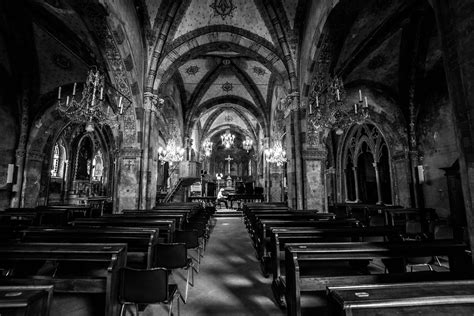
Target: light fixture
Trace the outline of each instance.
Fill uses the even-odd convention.
[[[209,140],[208,139],[204,141],[202,146],[204,150],[205,156],[209,157],[211,155],[212,151],[213,143]]]
[[[221,139],[223,144],[226,149],[229,149],[234,143],[235,135],[231,134],[229,130],[227,130],[225,134],[221,135]]]
[[[353,109],[346,111],[344,108],[344,102],[345,92],[343,83],[341,79],[337,77],[324,80],[320,74],[314,80],[310,98],[308,105],[308,122],[315,132],[319,132],[325,129],[333,129],[337,135],[342,135],[346,128],[354,124],[363,124],[370,116],[367,97],[362,98],[362,91],[359,89],[359,102],[354,104]]]
[[[163,164],[167,162],[171,164],[177,162],[182,161],[184,157],[184,153],[185,151],[183,147],[177,146],[176,142],[174,139],[170,139],[172,140],[169,140],[165,148],[160,147],[158,148],[159,160],[161,160],[162,165]]]
[[[272,148],[268,149],[265,150],[266,161],[270,163],[276,163],[277,166],[282,166],[287,160],[286,156],[286,152],[282,147],[281,140],[275,140]]]
[[[95,124],[104,125],[109,125],[110,127],[114,127],[118,125],[118,116],[109,110],[109,106],[105,105],[108,110],[104,111],[104,76],[99,71],[96,66],[89,70],[85,84],[84,84],[80,98],[76,99],[77,83],[74,83],[73,87],[72,96],[67,96],[64,102],[61,95],[61,87],[58,88],[58,99],[57,108],[60,114],[66,117],[73,122],[82,124],[86,124],[86,132],[93,132]],[[119,104],[118,107],[121,115],[123,111],[122,96],[120,96]]]
[[[246,137],[246,138],[242,143],[243,147],[247,152],[248,153],[252,147],[253,143],[253,142],[250,138]]]

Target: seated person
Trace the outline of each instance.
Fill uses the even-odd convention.
[[[227,200],[225,196],[223,195],[224,191],[224,190],[225,189],[221,188],[218,193],[217,196],[217,203],[224,202],[226,208],[228,208]]]

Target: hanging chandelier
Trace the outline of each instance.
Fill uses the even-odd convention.
[[[270,163],[276,163],[277,166],[282,166],[287,160],[286,156],[286,152],[282,147],[281,141],[279,140],[275,140],[274,143],[273,147],[269,149],[266,149],[265,152],[266,161]]]
[[[353,109],[347,111],[344,107],[345,91],[343,83],[341,79],[336,77],[325,81],[320,74],[314,81],[309,103],[308,121],[314,132],[334,129],[337,135],[342,135],[346,128],[354,124],[361,124],[370,118],[369,108],[368,104],[367,97],[362,98],[362,91],[359,89],[359,102],[354,104]]]
[[[165,148],[161,147],[158,148],[159,160],[161,160],[161,163],[164,164],[167,162],[171,164],[177,162],[182,161],[184,157],[184,152],[185,152],[184,148],[181,147],[177,145],[175,139],[170,139],[172,140],[169,140]]]
[[[253,142],[250,138],[246,137],[246,138],[242,143],[243,147],[247,152],[248,153],[252,148]]]
[[[103,125],[108,125],[112,128],[118,126],[118,115],[110,111],[110,107],[107,105],[104,106],[104,77],[95,66],[89,70],[86,81],[82,90],[82,95],[78,98],[76,98],[77,83],[74,83],[72,96],[67,96],[65,100],[62,99],[61,92],[61,85],[58,89],[58,99],[57,108],[60,114],[75,123],[86,124],[86,131],[90,132],[94,131],[94,127],[96,124]],[[123,113],[122,96],[120,98],[118,107],[121,115]],[[107,111],[104,111],[104,107],[106,107]]]
[[[213,143],[209,140],[208,139],[204,141],[202,146],[204,150],[205,156],[209,157],[210,156],[211,156],[213,144]]]
[[[226,149],[229,149],[234,143],[235,135],[231,134],[229,130],[227,130],[225,134],[221,135],[221,139],[223,144]]]

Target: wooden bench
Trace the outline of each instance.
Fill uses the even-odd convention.
[[[20,231],[22,242],[59,243],[123,243],[127,244],[127,266],[135,268],[145,269],[154,267],[154,261],[156,261],[156,247],[159,242],[159,233],[158,229],[127,228],[128,229],[112,228],[84,228],[78,227],[56,228],[31,227]]]
[[[34,285],[18,286],[4,286],[0,285],[0,315],[46,316],[49,316],[53,292],[53,285],[36,286]],[[1,285],[1,278],[0,283]]]
[[[18,243],[20,244],[0,245],[0,266],[13,268],[13,278],[0,278],[2,285],[54,285],[54,292],[69,293],[83,293],[104,294],[104,310],[99,313],[109,316],[118,316],[120,305],[118,301],[119,279],[119,269],[126,266],[127,244],[76,244],[54,243]],[[45,276],[42,271],[46,263],[58,263],[51,275]],[[71,264],[76,264],[75,269],[70,269]],[[77,271],[77,268],[82,268],[82,271]],[[40,266],[39,271],[35,268]]]
[[[405,261],[407,257],[432,256],[448,256],[450,265],[450,271],[456,274],[466,275],[469,270],[469,261],[465,251],[467,249],[465,244],[454,241],[444,240],[446,241],[417,241],[388,243],[380,242],[362,242],[287,244],[285,251],[285,292],[288,315],[301,315],[301,293],[307,291],[325,291],[326,286],[334,286],[354,284],[374,283],[384,281],[380,275],[360,275],[368,273],[352,269],[348,266],[342,265],[354,260],[385,259],[384,263],[389,273],[402,273],[406,271]]]
[[[388,227],[361,227],[339,228],[292,228],[278,228],[272,229],[270,239],[270,256],[271,264],[269,264],[273,277],[272,286],[272,291],[277,302],[280,306],[284,307],[284,297],[285,293],[284,278],[285,270],[284,266],[285,260],[285,244],[331,242],[355,242],[368,241],[363,238],[376,238],[382,241],[401,241],[401,231]]]
[[[138,214],[108,214],[101,217],[102,218],[119,219],[117,218],[130,219],[137,219],[144,220],[148,219],[157,220],[163,219],[164,220],[174,220],[176,224],[175,229],[183,229],[187,221],[187,218],[185,214],[152,214],[148,213],[144,214]]]
[[[328,287],[328,307],[329,315],[421,315],[472,315],[474,310],[474,280],[457,280],[451,281],[408,283],[363,285],[354,286]]]
[[[174,233],[176,229],[176,223],[174,219],[163,220],[163,219],[135,218],[127,218],[123,217],[111,218],[101,217],[103,218],[97,218],[77,219],[72,222],[72,226],[79,227],[116,227],[124,228],[131,227],[129,228],[155,229],[159,229],[159,237],[161,242],[173,242],[174,238]]]
[[[285,220],[279,219],[267,219],[259,220],[255,234],[255,248],[257,252],[257,256],[259,260],[269,260],[268,250],[269,248],[271,229],[279,227],[313,227],[318,228],[355,227],[359,225],[358,221],[353,219],[335,220],[328,220],[324,217],[320,220],[316,216],[312,219],[304,219],[300,220],[292,219]]]

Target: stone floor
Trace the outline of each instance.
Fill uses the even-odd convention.
[[[285,315],[274,303],[270,286],[271,278],[265,279],[261,274],[259,264],[255,257],[250,239],[241,218],[237,217],[219,217],[210,238],[199,274],[195,274],[195,287],[189,290],[187,304],[180,303],[181,315],[187,316],[222,315],[228,316],[247,315]],[[165,315],[166,313],[162,307],[150,306],[140,315]],[[175,274],[175,279],[184,294],[185,284],[182,278],[183,274]]]

